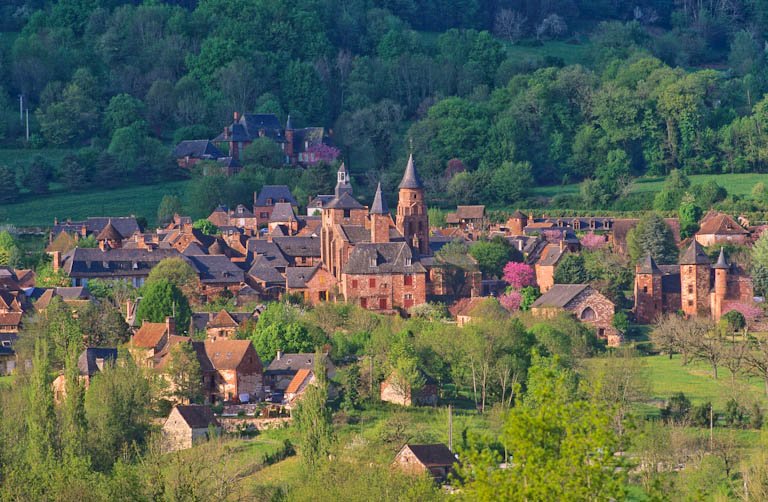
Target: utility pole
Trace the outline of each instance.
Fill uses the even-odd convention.
[[[450,451],[453,452],[453,428],[452,411],[452,407],[449,403],[448,408],[448,446]]]
[[[24,120],[23,113],[23,96],[21,93],[19,96],[20,116],[20,124],[23,124]]]
[[[29,126],[29,111],[27,107],[26,112],[26,142],[29,142],[30,135]]]

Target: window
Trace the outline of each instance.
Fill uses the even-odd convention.
[[[693,294],[694,290],[693,292],[693,287],[694,286],[690,285],[688,287],[688,292],[689,294]]]
[[[587,307],[581,312],[580,317],[581,320],[590,321],[596,320],[597,316],[595,311],[590,307]]]
[[[351,211],[348,209],[344,209],[343,212],[343,217],[346,218],[350,218],[351,214]]]
[[[378,267],[377,266],[377,262],[376,258],[371,258],[369,262],[369,266],[372,268]]]
[[[351,281],[351,287],[355,289],[359,287],[358,279],[357,281],[356,279]]]
[[[360,301],[360,306],[365,309],[366,309],[368,305],[367,304],[367,299],[365,298],[361,298]]]
[[[413,284],[413,276],[410,274],[406,274],[404,277],[404,285],[407,286],[412,286]]]
[[[385,298],[380,298],[379,301],[379,308],[383,310],[387,309],[387,299]]]
[[[271,198],[267,198],[266,203],[269,206],[273,205],[273,199]]]
[[[688,306],[693,306],[693,300],[688,300]]]
[[[269,217],[269,213],[267,212],[260,212],[259,215],[260,218],[264,219],[268,219]]]
[[[319,300],[322,301],[326,301],[327,299],[327,292],[325,291],[320,291],[319,294]]]
[[[374,288],[376,285],[376,279],[374,278],[369,278],[369,287]]]
[[[409,258],[405,258],[405,266],[411,266],[412,264],[412,259],[408,257]]]
[[[645,286],[643,288],[643,293],[648,293],[648,288],[649,287]]]
[[[405,300],[411,300],[413,299],[413,295],[409,293],[410,294],[405,294],[404,297]]]

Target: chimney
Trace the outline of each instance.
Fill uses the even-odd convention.
[[[239,114],[236,110],[233,114],[234,123],[239,121]]]
[[[564,236],[563,238],[562,236],[559,245],[560,251],[563,252],[565,248]]]
[[[56,217],[54,217],[54,225],[58,225],[58,218]]]
[[[86,237],[87,233],[87,230],[85,224],[83,224],[81,228],[81,231],[82,237]]]
[[[59,251],[54,251],[51,253],[52,259],[52,268],[54,273],[58,272],[60,270],[61,266],[61,252]]]
[[[126,300],[126,317],[131,317],[132,315],[133,306],[133,302],[131,299],[127,299],[129,300]]]
[[[169,335],[174,335],[176,334],[176,330],[175,321],[174,317],[168,316],[170,317],[166,317],[165,323]]]
[[[283,354],[284,353],[280,350],[279,349],[276,353],[276,354],[275,360],[280,360]]]

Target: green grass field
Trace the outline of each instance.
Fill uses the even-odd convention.
[[[590,56],[590,43],[570,43],[562,41],[548,41],[540,46],[528,46],[517,44],[504,43],[508,56],[521,60],[532,60],[547,57],[547,56],[561,58],[567,65],[576,64],[583,64],[587,62]]]
[[[726,189],[729,194],[742,195],[749,195],[753,187],[759,182],[768,183],[768,174],[728,174],[692,175],[688,177],[692,184],[698,184],[713,180]],[[579,193],[579,184],[536,187],[531,190],[533,196],[553,197],[557,195],[573,195]],[[652,178],[641,178],[636,180],[632,188],[632,193],[639,193],[658,192],[663,188],[664,177],[654,177]]]
[[[652,399],[661,400],[666,399],[676,392],[683,392],[691,401],[695,405],[711,401],[716,410],[723,410],[728,400],[735,398],[744,405],[757,401],[764,407],[766,403],[764,387],[760,379],[739,375],[733,383],[729,370],[721,366],[718,370],[718,379],[714,380],[711,375],[711,366],[700,362],[696,362],[683,366],[679,355],[675,355],[671,360],[665,355],[643,357],[647,365],[651,384]]]
[[[123,216],[132,215],[145,217],[151,225],[155,222],[158,205],[165,194],[183,195],[187,181],[176,181],[147,186],[137,186],[99,191],[90,191],[79,193],[52,193],[46,196],[35,197],[27,196],[19,203],[0,205],[0,222],[12,224],[20,227],[29,226],[51,226],[55,216],[61,220],[67,218],[80,219],[92,216]]]

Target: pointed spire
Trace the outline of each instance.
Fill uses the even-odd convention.
[[[414,166],[413,158],[413,154],[411,152],[401,183],[400,181],[399,188],[402,189],[422,189],[423,187],[422,182]]]
[[[97,236],[96,239],[98,241],[107,240],[111,240],[118,241],[123,239],[123,237],[115,227],[114,227],[110,218],[107,223],[107,224]]]
[[[349,176],[344,162],[342,162],[337,172],[337,183],[335,189],[335,194],[336,198],[339,198],[346,193],[351,195],[353,190],[351,185],[349,181]]]
[[[642,274],[660,274],[661,272],[657,265],[649,253],[639,264],[638,262],[638,268],[637,273]]]
[[[388,214],[388,208],[386,203],[383,197],[381,189],[381,185],[379,182],[372,205],[370,210],[370,214]]]
[[[285,129],[288,130],[292,130],[293,128],[290,114],[288,114]]]
[[[680,260],[680,265],[702,265],[711,263],[702,246],[694,239],[691,244],[685,252]]]
[[[713,268],[718,269],[726,269],[730,268],[730,266],[727,261],[726,258],[723,247],[721,247],[720,253],[717,261]]]

